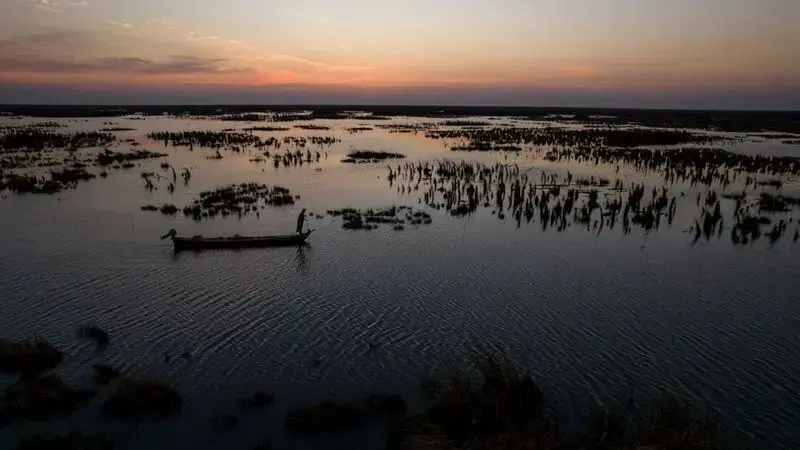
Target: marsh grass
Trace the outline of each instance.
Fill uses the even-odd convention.
[[[145,150],[136,150],[129,152],[114,152],[107,149],[97,155],[95,161],[97,165],[105,167],[119,164],[125,166],[125,164],[131,164],[130,167],[133,167],[132,162],[142,160],[159,158],[168,156],[167,154],[152,152]]]
[[[102,408],[103,413],[115,419],[135,421],[149,419],[162,419],[178,412],[181,408],[183,402],[178,392],[165,383],[154,381],[136,381],[129,379],[120,379],[104,401]]]
[[[4,373],[19,373],[31,375],[55,368],[63,360],[63,353],[51,344],[45,341],[26,341],[16,342],[7,340],[0,338],[0,370]]]
[[[545,396],[529,373],[521,371],[503,354],[489,348],[477,348],[473,354],[473,371],[452,368],[450,374],[432,388],[432,399],[427,410],[397,422],[390,428],[389,438],[390,448],[409,450],[453,450],[460,449],[481,450],[596,449],[619,450],[648,449],[671,450],[724,448],[719,428],[713,421],[697,416],[687,405],[667,396],[650,411],[618,412],[594,411],[587,429],[571,434],[561,427],[559,419],[545,407]]]
[[[47,375],[24,376],[17,382],[8,388],[5,393],[3,399],[6,411],[13,418],[22,418],[32,420],[46,420],[52,418],[71,414],[80,405],[87,402],[94,396],[94,392],[88,390],[71,388],[55,374],[45,374]]]
[[[406,157],[405,155],[398,153],[394,153],[383,151],[354,149],[348,153],[346,158],[341,161],[344,163],[374,163],[390,159],[402,159]]]

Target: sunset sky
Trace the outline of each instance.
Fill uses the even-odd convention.
[[[800,0],[449,0],[0,0],[0,103],[346,103],[503,104],[541,106],[583,106],[800,109]]]

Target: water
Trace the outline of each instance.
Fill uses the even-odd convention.
[[[639,404],[662,390],[678,393],[717,418],[741,442],[752,438],[758,448],[790,448],[800,441],[800,376],[795,368],[800,366],[800,267],[795,246],[787,242],[733,247],[726,238],[692,245],[684,223],[652,233],[589,232],[578,226],[560,232],[498,219],[486,209],[462,220],[434,210],[432,225],[395,233],[389,226],[369,232],[346,232],[336,218],[311,219],[315,231],[307,248],[173,254],[170,244],[157,238],[171,227],[183,234],[273,234],[291,231],[301,206],[317,214],[333,208],[415,205],[418,193],[400,195],[387,184],[385,164],[348,165],[338,162],[352,146],[405,153],[409,160],[457,159],[506,162],[504,154],[448,152],[441,141],[377,130],[351,135],[343,129],[363,123],[356,120],[321,122],[334,126],[333,131],[262,132],[261,136],[335,135],[343,141],[330,147],[319,165],[274,169],[271,163],[251,163],[252,154],[222,151],[223,160],[206,160],[213,151],[167,147],[145,139],[147,131],[240,128],[251,124],[156,117],[144,120],[114,119],[117,126],[136,128],[116,136],[136,139],[148,150],[167,152],[174,168],[191,167],[191,183],[168,194],[163,179],[153,193],[144,189],[140,172],[159,169],[160,160],[146,161],[131,171],[111,171],[109,176],[51,196],[10,195],[0,200],[0,256],[4,275],[0,279],[0,336],[13,339],[44,337],[66,353],[58,372],[76,385],[92,385],[90,363],[106,362],[135,377],[165,379],[178,389],[186,400],[181,414],[162,422],[129,425],[102,418],[98,400],[62,421],[0,428],[0,448],[11,448],[21,435],[77,429],[109,435],[121,449],[249,448],[264,439],[277,448],[380,448],[385,440],[380,426],[315,440],[288,434],[283,427],[284,412],[291,406],[328,399],[353,400],[375,391],[401,392],[419,409],[419,382],[479,344],[498,344],[536,375],[553,406],[577,421],[591,403],[624,402],[632,389]],[[257,216],[197,221],[138,210],[144,204],[187,204],[202,190],[242,180],[281,185],[302,197],[294,207],[266,208]],[[265,411],[239,414],[240,426],[232,433],[215,429],[210,420],[216,414],[236,411],[236,400],[258,387],[276,393],[276,403]],[[76,328],[86,323],[98,323],[112,335],[110,348],[97,354],[92,343],[75,337]],[[798,154],[799,148],[772,142],[734,144],[735,151]],[[523,153],[506,158],[534,171],[551,165]],[[60,120],[71,129],[99,130],[103,120]],[[614,173],[612,168],[572,166],[575,173]],[[653,176],[623,171],[620,177],[633,181]],[[186,350],[193,354],[190,360],[176,358]],[[796,181],[789,180],[785,190],[797,189]],[[21,121],[3,118],[1,125]]]

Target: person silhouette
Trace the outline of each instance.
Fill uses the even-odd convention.
[[[306,210],[304,207],[300,213],[297,220],[296,233],[301,234],[303,229],[303,226],[306,221]]]

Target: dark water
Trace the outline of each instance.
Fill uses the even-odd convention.
[[[102,418],[98,401],[64,421],[45,424],[18,424],[0,430],[0,448],[12,447],[21,435],[81,429],[109,435],[121,449],[247,448],[266,438],[277,448],[381,448],[384,438],[380,427],[315,440],[287,434],[282,427],[286,407],[325,399],[352,400],[374,391],[402,392],[419,408],[419,379],[440,370],[449,359],[461,360],[474,345],[489,343],[503,346],[514,359],[534,371],[554,407],[577,420],[588,405],[626,400],[631,389],[641,404],[661,389],[680,394],[719,419],[741,442],[752,438],[758,448],[793,448],[800,439],[800,270],[796,246],[760,244],[737,248],[724,239],[691,245],[683,226],[650,234],[591,233],[576,227],[560,233],[498,220],[486,210],[466,220],[433,211],[433,225],[395,233],[388,227],[370,232],[345,232],[334,218],[312,219],[316,231],[308,248],[173,254],[170,245],[157,239],[167,229],[176,228],[184,234],[267,234],[291,229],[300,206],[316,212],[343,206],[372,207],[415,203],[415,197],[400,196],[386,184],[384,166],[346,166],[337,162],[352,144],[408,153],[414,159],[456,158],[494,160],[498,155],[449,153],[438,142],[376,131],[354,136],[335,130],[343,142],[331,148],[318,173],[313,167],[278,169],[249,162],[246,154],[212,162],[184,149],[166,149],[174,166],[194,166],[192,183],[170,195],[162,188],[153,193],[143,190],[139,168],[51,196],[8,196],[0,202],[0,261],[0,336],[7,338],[46,338],[66,353],[58,373],[77,384],[91,384],[90,363],[107,362],[136,377],[168,379],[186,400],[181,414],[164,422],[129,425]],[[143,203],[186,203],[199,191],[230,181],[252,181],[285,185],[302,197],[295,208],[267,209],[258,217],[199,222],[138,211]],[[239,415],[240,426],[233,434],[213,428],[211,416],[236,410],[236,399],[258,387],[276,393],[276,404],[266,411]],[[139,137],[148,129],[202,129],[223,124],[158,118],[132,122]],[[104,326],[113,340],[106,352],[96,353],[92,343],[76,338],[75,328],[90,321]],[[174,356],[190,350],[192,359],[163,362],[165,352]],[[162,144],[148,143],[143,147],[158,151]],[[542,164],[517,157],[522,164]]]

